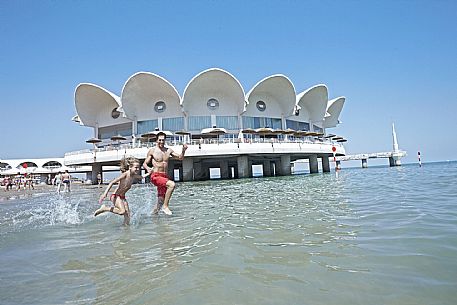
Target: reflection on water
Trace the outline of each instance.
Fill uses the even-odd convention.
[[[4,304],[306,304],[452,304],[457,296],[455,292],[457,264],[455,258],[457,254],[456,165],[435,165],[416,167],[356,169],[327,174],[225,181],[210,181],[179,184],[170,204],[174,214],[170,217],[151,215],[156,194],[152,186],[136,186],[127,194],[132,212],[132,226],[122,226],[122,217],[107,213],[95,218],[91,215],[97,206],[100,189],[82,189],[75,193],[19,199],[0,205],[0,293]]]

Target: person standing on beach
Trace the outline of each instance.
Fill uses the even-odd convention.
[[[153,210],[153,214],[157,214],[161,210],[167,215],[173,215],[169,207],[169,202],[175,187],[175,182],[169,178],[167,174],[169,160],[171,156],[183,161],[185,153],[187,149],[187,144],[183,144],[182,150],[181,154],[178,154],[169,148],[165,147],[166,134],[160,131],[157,135],[156,146],[150,149],[144,162],[143,165],[147,172],[151,174],[151,181],[157,188],[158,200]],[[148,166],[152,161],[152,168]]]
[[[140,169],[140,164],[139,160],[133,157],[129,157],[121,159],[120,168],[122,174],[118,177],[111,181],[105,191],[101,196],[99,200],[101,207],[95,211],[94,216],[98,215],[105,212],[110,212],[115,214],[124,216],[124,225],[129,225],[130,221],[130,211],[128,203],[126,199],[126,193],[131,187],[135,179],[141,179],[149,175],[149,172],[143,176],[139,175],[138,173]],[[110,201],[112,201],[113,205],[112,207],[105,206],[102,202],[107,196],[110,189],[115,183],[119,183],[119,184],[114,192],[110,197]]]

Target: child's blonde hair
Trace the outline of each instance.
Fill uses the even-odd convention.
[[[134,157],[130,156],[128,157],[124,157],[120,162],[120,168],[121,172],[125,172],[136,163],[140,163],[138,159]]]

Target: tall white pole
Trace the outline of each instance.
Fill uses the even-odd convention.
[[[398,141],[397,143],[397,138],[395,130],[394,123],[392,123],[392,127],[393,143],[393,152],[398,152],[399,150]]]

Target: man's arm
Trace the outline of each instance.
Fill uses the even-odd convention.
[[[177,154],[177,153],[173,151],[171,152],[171,156],[178,159],[182,161],[184,159],[185,151],[186,151],[188,147],[187,144],[183,144],[182,151],[180,155]]]
[[[149,149],[149,150],[147,154],[147,156],[144,162],[143,163],[143,167],[149,174],[152,170],[152,168],[147,165],[152,161],[153,153],[153,148]]]

